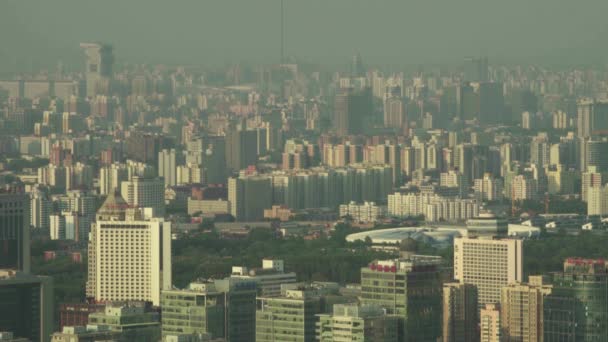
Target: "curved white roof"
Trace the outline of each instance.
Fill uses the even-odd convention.
[[[455,237],[467,236],[467,231],[466,226],[444,225],[436,226],[402,227],[369,231],[351,234],[346,237],[346,241],[351,242],[359,240],[365,240],[368,236],[374,244],[380,244],[384,243],[391,244],[396,244],[406,238],[410,237],[416,240],[428,240],[437,244],[450,243]],[[526,238],[540,235],[540,228],[514,224],[509,224],[508,229],[508,235]]]

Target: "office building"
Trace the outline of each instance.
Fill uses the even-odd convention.
[[[381,307],[375,306],[360,306],[356,304],[334,304],[332,314],[319,314],[317,325],[317,341],[323,342],[344,341],[385,342],[398,342],[398,317],[387,315]]]
[[[33,342],[49,342],[53,330],[54,318],[54,305],[53,282],[51,277],[35,276],[11,270],[0,270],[0,331],[8,331],[13,332],[15,337],[27,338]]]
[[[399,341],[436,341],[441,335],[441,319],[442,303],[441,294],[442,290],[441,257],[415,255],[405,259],[386,260],[372,262],[369,267],[361,268],[361,305],[376,305],[384,308],[389,315],[399,316]]]
[[[606,130],[608,129],[608,101],[591,99],[589,98],[582,98],[577,103],[577,135],[582,138],[590,137],[594,132]]]
[[[509,284],[522,281],[523,251],[523,241],[514,239],[488,239],[460,237],[454,240],[454,278],[461,283],[475,285],[478,291],[478,308],[482,309],[486,304],[499,303],[501,299],[501,289]]]
[[[89,267],[88,272],[87,295],[100,302],[113,301],[149,301],[156,305],[160,305],[160,294],[162,289],[171,289],[171,222],[166,222],[161,218],[153,217],[151,208],[133,208],[127,209],[127,203],[118,195],[109,195],[97,214],[97,222],[92,226],[89,241]]]
[[[591,167],[585,172],[581,173],[581,197],[582,201],[587,202],[588,200],[588,194],[589,188],[594,187],[600,187],[605,184],[606,174],[598,171],[595,167]]]
[[[338,136],[355,135],[364,133],[364,127],[366,122],[373,112],[371,88],[363,87],[362,89],[348,88],[340,88],[334,99],[334,109],[333,122],[334,128]]]
[[[97,326],[106,326],[109,330],[118,334],[117,342],[125,342],[129,341],[138,342],[159,341],[161,336],[160,323],[160,318],[158,312],[153,311],[141,302],[135,302],[124,304],[108,304],[103,311],[93,313],[89,315],[89,324]]]
[[[30,200],[28,195],[20,193],[5,192],[0,192],[0,257],[0,269],[11,269],[29,273],[30,269]]]
[[[246,129],[238,126],[230,128],[226,131],[225,144],[225,155],[226,167],[233,172],[237,172],[251,165],[255,165],[257,161],[259,153],[258,148],[258,133],[256,130]]]
[[[254,221],[263,219],[264,209],[269,209],[272,205],[272,195],[271,178],[266,176],[243,176],[245,177],[231,178],[228,181],[228,200],[231,206],[230,214],[238,221]]]
[[[129,181],[123,181],[121,184],[121,188],[120,195],[130,206],[144,208],[153,208],[155,216],[162,217],[165,212],[165,185],[162,178],[151,178],[151,179],[135,176]]]
[[[502,295],[500,303],[500,322],[501,326],[502,338],[506,341],[539,342],[543,340],[544,318],[543,320],[544,297],[551,293],[551,286],[546,284],[542,276],[529,276],[529,284],[512,283],[502,289]]]
[[[443,341],[446,342],[472,341],[473,342],[478,340],[479,334],[477,330],[478,321],[477,294],[477,290],[475,286],[470,284],[464,284],[463,283],[445,283],[443,286]]]
[[[555,273],[551,275],[552,290],[550,295],[545,297],[544,306],[544,341],[599,341],[606,340],[608,333],[608,265],[604,259],[590,260],[592,259],[570,258],[565,260],[563,272]]]
[[[487,304],[480,310],[480,342],[502,342],[501,325],[500,308],[498,304]]]
[[[470,82],[481,82],[488,81],[489,77],[488,66],[488,57],[466,57],[464,60],[464,80]]]
[[[296,281],[296,276],[295,272],[285,272],[283,260],[273,259],[263,259],[262,264],[262,268],[255,268],[250,270],[246,267],[242,266],[236,266],[232,268],[231,278],[252,281],[256,283],[258,294],[261,297],[277,297],[281,295],[281,285],[295,283]]]
[[[218,290],[213,282],[191,283],[188,288],[183,290],[171,289],[163,290],[161,301],[162,327],[162,336],[177,334],[207,334],[214,338],[221,338],[225,337],[227,294]]]
[[[86,97],[93,97],[98,94],[105,94],[109,93],[109,84],[112,73],[112,69],[114,58],[112,51],[112,46],[106,44],[90,43],[81,43],[80,46],[84,51],[86,56],[86,69],[85,73],[86,83]]]
[[[158,175],[164,179],[165,186],[173,186],[177,184],[177,178],[176,155],[176,149],[162,149],[158,154]]]
[[[260,342],[283,341],[298,341],[311,342],[316,341],[316,315],[325,312],[321,294],[315,289],[308,287],[302,287],[294,289],[285,289],[283,294],[279,297],[257,297],[256,325],[256,332],[255,341]]]

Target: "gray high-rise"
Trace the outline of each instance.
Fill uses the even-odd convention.
[[[29,273],[30,269],[30,197],[24,194],[8,192],[4,192],[0,194],[0,269],[11,269]]]

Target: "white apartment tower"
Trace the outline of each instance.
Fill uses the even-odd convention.
[[[461,237],[454,240],[454,278],[461,283],[475,285],[478,290],[478,308],[482,308],[487,304],[499,303],[501,299],[501,289],[509,284],[522,281],[523,253],[523,241],[516,239],[488,239]]]
[[[176,153],[175,149],[164,149],[158,153],[158,168],[159,176],[164,178],[165,186],[172,186],[176,185],[176,176],[177,172],[176,165]]]
[[[149,301],[156,305],[160,305],[160,295],[162,290],[170,289],[172,284],[171,271],[171,224],[162,218],[153,217],[151,208],[132,208],[118,195],[110,194],[97,213],[97,222],[92,225],[89,241],[89,264],[87,288],[87,296],[101,302],[110,301]]]

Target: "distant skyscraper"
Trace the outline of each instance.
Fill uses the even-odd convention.
[[[405,110],[406,108],[403,98],[399,95],[389,97],[384,100],[384,123],[385,127],[395,128],[397,129],[404,130],[407,126],[407,119]]]
[[[272,205],[272,193],[271,178],[263,176],[244,176],[246,177],[232,178],[228,179],[228,197],[231,207],[231,215],[238,221],[253,221],[263,219],[264,209],[269,209]]]
[[[110,45],[95,43],[81,43],[80,46],[84,51],[86,56],[86,67],[85,71],[86,83],[86,97],[92,97],[99,93],[107,93],[109,85],[110,78],[112,74],[112,67],[114,60],[112,49]]]
[[[158,172],[159,176],[164,178],[165,186],[172,186],[176,185],[176,178],[177,173],[176,160],[176,149],[164,149],[158,153]]]
[[[464,80],[471,82],[484,82],[489,80],[488,69],[488,61],[487,57],[466,57],[464,61]]]
[[[362,134],[364,131],[364,126],[367,119],[371,117],[373,113],[372,98],[371,90],[368,86],[361,89],[349,88],[340,88],[334,99],[334,126],[336,133],[340,136]]]
[[[29,273],[30,269],[30,200],[28,195],[16,193],[6,193],[0,193],[0,269],[9,269],[21,271]]]
[[[479,84],[479,115],[478,119],[479,123],[494,124],[510,122],[510,118],[507,120],[503,117],[504,113],[504,105],[503,84],[496,82],[483,82]]]
[[[254,130],[241,129],[240,127],[233,127],[226,132],[225,145],[225,158],[227,167],[234,172],[244,169],[251,165],[255,165],[258,158],[258,132]],[[213,167],[213,165],[209,165],[209,167]]]
[[[484,308],[484,304],[499,303],[501,298],[501,288],[513,282],[521,282],[522,278],[523,252],[523,240],[509,239],[494,239],[466,238],[462,237],[454,239],[454,278],[461,283],[475,285],[478,291],[478,309]]]
[[[128,205],[120,196],[109,195],[97,214],[97,222],[92,226],[89,241],[89,261],[87,295],[98,301],[149,301],[156,305],[160,305],[161,290],[171,288],[171,223],[151,216],[151,210],[147,209],[134,208],[128,209]]]
[[[604,131],[608,130],[608,101],[601,101],[587,98],[583,98],[577,102],[577,133],[579,137],[590,137],[594,131]]]

